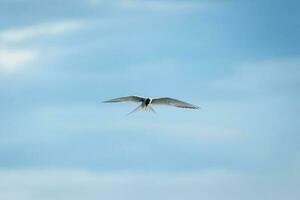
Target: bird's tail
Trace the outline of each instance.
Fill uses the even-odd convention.
[[[132,111],[126,115],[129,115],[136,112],[141,111],[150,111],[154,113],[156,113],[156,112],[150,105],[146,107],[144,104],[142,104],[140,105]]]
[[[129,115],[136,112],[141,111],[144,107],[142,103],[141,105],[140,105],[132,111],[126,115]]]
[[[156,112],[150,105],[147,107],[151,112],[156,113]]]

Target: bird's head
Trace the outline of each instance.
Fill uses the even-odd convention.
[[[147,106],[151,103],[151,99],[150,98],[146,98],[145,101],[145,105]]]

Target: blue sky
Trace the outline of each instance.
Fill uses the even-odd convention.
[[[299,199],[300,161],[299,93],[300,85],[300,17],[298,1],[260,0],[249,1],[225,0],[204,1],[156,0],[78,0],[68,1],[0,0],[0,198],[9,200],[66,199],[172,199],[176,200],[189,199],[234,199]],[[142,113],[126,116],[136,105],[132,104],[100,104],[103,100],[132,94],[147,96],[171,96],[199,105],[202,109],[198,111],[185,110],[167,107],[156,107],[158,114]]]

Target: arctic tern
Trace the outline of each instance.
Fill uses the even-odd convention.
[[[141,103],[138,107],[128,114],[130,114],[139,111],[145,111],[149,110],[155,113],[156,113],[154,109],[153,109],[151,105],[166,105],[173,106],[181,108],[195,109],[199,109],[200,107],[193,105],[189,103],[172,98],[168,97],[156,98],[152,98],[136,96],[125,96],[127,97],[122,97],[111,99],[112,100],[103,101],[103,103],[107,103],[126,102],[132,102]]]

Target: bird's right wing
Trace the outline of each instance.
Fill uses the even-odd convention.
[[[182,108],[199,109],[199,107],[186,102],[171,98],[167,97],[162,97],[164,98],[157,98],[152,100],[151,104],[156,105],[168,105]]]
[[[143,102],[145,99],[143,97],[135,96],[128,96],[124,97],[116,98],[110,100],[104,101],[103,102],[103,103],[107,103],[122,102]]]

